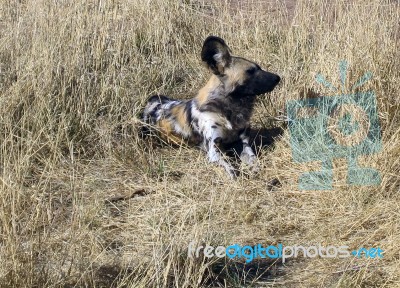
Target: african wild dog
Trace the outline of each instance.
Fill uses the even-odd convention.
[[[240,155],[241,161],[251,165],[256,164],[256,157],[249,144],[248,127],[256,96],[273,90],[280,80],[279,76],[262,70],[259,65],[243,58],[232,56],[228,47],[222,38],[210,35],[205,41],[202,48],[201,57],[213,74],[207,84],[200,90],[195,98],[188,100],[176,100],[160,95],[155,95],[149,98],[143,113],[143,121],[157,127],[161,133],[170,141],[177,143],[184,142],[198,145],[207,152],[209,161],[215,162],[224,167],[231,177],[236,177],[235,170],[231,164],[225,160],[221,152],[221,147],[226,144],[232,143],[239,140],[243,145],[243,149]]]

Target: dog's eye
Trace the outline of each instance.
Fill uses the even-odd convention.
[[[253,74],[258,70],[257,67],[252,67],[247,70],[246,71],[247,74],[252,75]]]

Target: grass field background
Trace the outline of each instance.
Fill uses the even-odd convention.
[[[1,0],[0,9],[0,287],[400,287],[400,113],[400,23],[400,6],[398,1],[217,1],[112,1],[92,0],[22,1]],[[195,149],[155,145],[139,136],[139,114],[148,96],[159,92],[182,100],[192,97],[211,75],[200,61],[201,44],[208,35],[217,35],[225,39],[235,55],[250,59],[282,77],[282,83],[269,95],[260,96],[252,122],[254,127],[265,128],[284,127],[285,102],[311,92],[329,96],[333,93],[315,81],[316,74],[320,73],[337,87],[340,82],[338,63],[344,59],[349,62],[348,88],[368,70],[374,77],[359,89],[375,90],[382,133],[382,149],[380,153],[359,158],[361,165],[378,169],[382,177],[381,185],[375,187],[349,186],[346,182],[347,162],[343,159],[334,160],[334,188],[330,191],[298,191],[298,178],[303,171],[318,170],[320,163],[295,163],[292,158],[288,131],[276,139],[274,145],[257,151],[261,167],[260,174],[248,176],[245,169],[237,181],[230,181],[223,169],[208,163],[204,153]],[[187,258],[187,248],[190,241],[217,246],[234,244],[347,245],[352,249],[360,247],[381,247],[385,252],[383,259],[315,259],[297,258],[286,262],[257,260],[250,264],[226,259]],[[271,188],[267,183],[276,178],[282,185]]]

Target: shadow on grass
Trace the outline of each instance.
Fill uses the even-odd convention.
[[[274,143],[279,137],[283,135],[285,129],[278,127],[273,128],[251,128],[249,132],[250,144],[255,151],[258,151],[262,149],[272,148]],[[228,155],[234,157],[238,155],[242,152],[243,148],[241,141],[237,141],[224,147]]]
[[[204,273],[202,279],[197,283],[198,287],[208,287],[212,288],[223,287],[258,287],[262,284],[274,283],[277,280],[285,275],[285,268],[280,259],[255,259],[249,263],[221,258],[210,264]],[[146,269],[139,269],[139,272],[132,269],[124,269],[118,265],[101,265],[93,267],[93,280],[85,283],[74,283],[63,287],[75,287],[83,284],[87,287],[130,287],[135,284],[137,280],[142,278],[146,274]],[[182,284],[184,279],[176,279],[174,274],[169,274],[163,287],[176,287]],[[155,279],[148,279],[148,283],[149,287],[157,287],[158,284],[151,282]],[[181,266],[182,272],[187,269],[183,266]],[[185,260],[181,263],[187,263]],[[139,274],[143,274],[141,278]]]
[[[211,272],[204,286],[211,287],[256,287],[261,283],[274,282],[275,279],[284,275],[284,267],[280,259],[254,259],[251,263],[246,263],[232,260],[228,261],[221,259],[221,261],[214,263],[211,267]]]

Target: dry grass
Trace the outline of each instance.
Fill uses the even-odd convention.
[[[239,9],[230,3],[186,1],[96,1],[92,0],[20,1],[2,0],[0,4],[0,194],[0,285],[4,287],[242,287],[391,287],[400,286],[400,188],[400,113],[400,73],[399,26],[400,8],[397,1],[299,1],[292,12],[281,2],[250,1]],[[292,162],[288,132],[276,140],[274,148],[258,151],[263,170],[258,177],[242,177],[232,183],[221,168],[208,164],[202,152],[188,148],[154,147],[138,136],[137,116],[147,96],[158,92],[181,98],[191,98],[210,75],[198,60],[202,41],[209,34],[222,36],[236,54],[256,61],[281,75],[284,81],[276,91],[260,100],[253,121],[255,126],[267,128],[282,126],[272,118],[284,114],[286,100],[299,98],[299,92],[310,89],[326,95],[326,90],[315,82],[315,74],[320,73],[338,86],[338,61],[348,59],[351,70],[349,81],[353,82],[367,70],[375,75],[363,88],[376,91],[383,138],[383,152],[363,159],[365,166],[376,167],[382,174],[382,184],[377,187],[352,187],[345,183],[347,162],[340,158],[334,162],[335,184],[333,191],[298,191],[297,179],[301,172],[318,167],[318,162],[302,164]],[[193,240],[214,245],[249,244],[347,245],[352,248],[379,246],[386,251],[383,260],[299,258],[284,264],[261,261],[245,266],[240,262],[187,258],[188,243]],[[266,182],[277,177],[283,185],[270,191]]]

